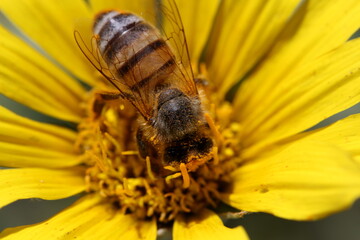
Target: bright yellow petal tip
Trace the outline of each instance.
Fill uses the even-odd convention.
[[[184,239],[191,240],[205,239],[210,240],[245,240],[249,239],[245,231],[241,226],[231,229],[224,226],[220,218],[216,214],[209,210],[203,210],[203,211],[193,216],[182,216],[176,219],[174,223],[173,232],[173,240],[180,240]]]

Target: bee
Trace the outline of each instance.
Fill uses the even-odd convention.
[[[188,172],[194,171],[200,166],[214,158],[214,149],[215,145],[213,123],[204,109],[199,92],[196,85],[191,67],[185,35],[179,12],[174,2],[170,1],[171,12],[177,17],[170,19],[177,19],[178,34],[181,38],[175,48],[179,50],[179,45],[182,50],[182,59],[175,55],[169,44],[169,38],[164,38],[156,28],[137,15],[131,13],[112,10],[101,12],[94,18],[93,33],[95,37],[96,52],[84,46],[79,33],[75,32],[75,39],[81,50],[99,72],[119,91],[112,94],[108,98],[120,97],[129,101],[137,110],[139,114],[139,125],[136,135],[138,150],[141,157],[150,160],[152,170],[160,176],[166,175],[169,170],[181,172],[184,179],[184,187],[190,186]],[[106,67],[101,66],[105,62]]]

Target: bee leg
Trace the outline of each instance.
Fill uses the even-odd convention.
[[[105,101],[110,101],[119,100],[121,98],[122,94],[117,92],[103,91],[97,91],[95,94],[100,100]]]
[[[211,88],[209,81],[206,79],[208,79],[208,75],[206,65],[203,63],[202,62],[199,66],[199,72],[194,80],[197,88],[199,89],[197,90],[201,90],[205,92],[207,96],[210,96],[210,92]]]
[[[160,175],[162,174],[162,170],[161,163],[158,162],[158,157],[159,155],[157,150],[153,143],[144,135],[144,132],[141,126],[140,126],[137,131],[136,136],[137,144],[140,157],[141,157],[145,160],[147,165],[148,171],[151,170],[151,174],[155,173],[155,175]]]
[[[198,77],[194,79],[195,82],[198,88],[200,85],[200,87],[205,88],[209,85],[209,83],[206,79],[201,77]]]
[[[177,173],[172,174],[165,177],[165,179],[166,183],[170,184],[170,181],[173,179],[177,178],[181,176],[181,173],[177,172]]]
[[[144,134],[143,128],[140,126],[137,131],[136,136],[136,137],[138,148],[139,153],[142,158],[146,159],[146,157],[150,157],[150,159],[156,158],[157,156],[156,150],[152,143],[151,143],[149,139],[148,140]]]
[[[150,158],[149,156],[146,156],[145,161],[146,159],[146,163],[148,175],[152,181],[153,180],[155,179],[155,178],[153,174],[151,165]]]
[[[93,102],[91,106],[92,106],[93,118],[96,119],[101,115],[103,108],[104,107],[106,102],[111,101],[115,101],[120,99],[121,97],[121,93],[102,91],[97,91],[96,93],[95,91]]]

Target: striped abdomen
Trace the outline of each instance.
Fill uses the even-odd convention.
[[[138,90],[145,86],[148,86],[151,82],[154,87],[159,84],[171,74],[176,67],[174,56],[166,42],[161,38],[157,30],[139,17],[130,13],[122,13],[115,11],[100,13],[97,17],[93,28],[94,34],[98,36],[98,46],[101,53],[108,65],[111,72],[132,90]]]

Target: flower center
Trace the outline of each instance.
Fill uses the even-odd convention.
[[[184,180],[180,173],[175,172],[167,177],[158,176],[152,171],[150,162],[140,157],[138,153],[135,134],[138,127],[137,114],[133,107],[122,99],[100,103],[93,92],[91,99],[88,103],[88,115],[79,126],[79,134],[76,146],[79,151],[86,156],[87,161],[86,182],[88,191],[98,193],[112,203],[123,213],[133,214],[140,219],[156,217],[158,222],[168,222],[172,220],[180,213],[195,213],[206,207],[216,207],[225,188],[231,181],[230,172],[236,167],[237,161],[233,157],[239,155],[239,144],[236,140],[241,133],[239,124],[225,122],[230,120],[231,108],[230,104],[223,104],[213,111],[212,115],[221,116],[221,119],[214,118],[216,122],[222,126],[221,133],[223,140],[222,146],[218,150],[217,157],[208,161],[195,170],[188,173],[190,180],[190,185],[184,189]]]

